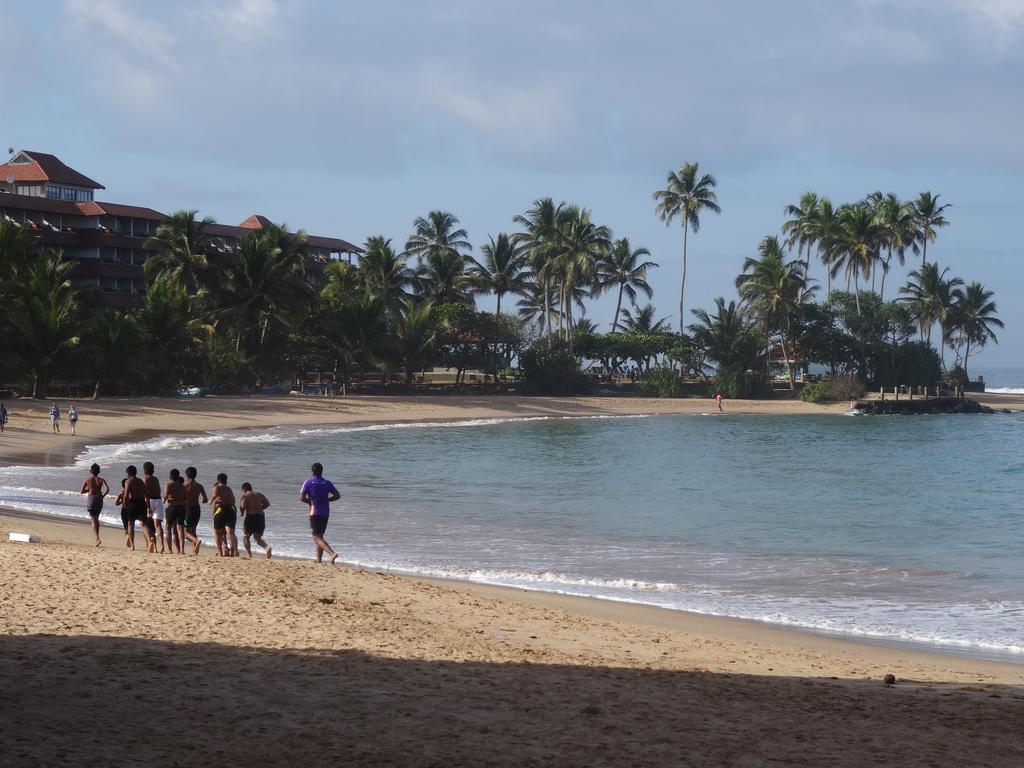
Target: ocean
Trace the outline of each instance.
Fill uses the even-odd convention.
[[[321,461],[342,493],[326,537],[348,562],[372,568],[626,601],[758,621],[884,643],[909,643],[968,655],[1024,661],[1024,522],[1020,501],[1024,472],[1024,414],[894,417],[846,416],[732,416],[719,415],[490,420],[312,429],[288,428],[163,437],[137,443],[93,446],[68,468],[0,467],[0,505],[85,519],[83,498],[77,492],[89,463],[99,461],[113,487],[127,464],[153,460],[162,479],[172,467],[197,466],[208,490],[217,472],[225,471],[236,490],[247,479],[270,498],[266,536],[278,555],[313,556],[304,509],[296,496],[313,460]],[[208,542],[212,539],[206,507],[199,533]],[[118,524],[117,512],[109,503],[102,519]],[[119,546],[121,535],[110,531],[107,544]]]

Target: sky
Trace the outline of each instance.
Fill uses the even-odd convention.
[[[278,0],[196,0],[180,3],[121,0],[0,0],[0,20],[7,66],[0,145],[52,153],[107,187],[97,198],[170,211],[188,207],[232,225],[257,212],[290,227],[358,242],[380,233],[403,245],[415,218],[438,208],[457,215],[477,247],[501,231],[514,231],[512,217],[546,195],[592,209],[594,219],[649,250],[660,267],[650,274],[659,315],[677,322],[682,229],[658,220],[651,196],[671,170],[692,161],[717,178],[721,216],[705,215],[689,249],[686,307],[710,307],[715,296],[735,297],[734,277],[765,235],[779,233],[784,207],[809,189],[843,203],[880,189],[909,199],[925,189],[941,195],[951,223],[928,250],[929,258],[993,289],[1006,330],[971,366],[1024,365],[1023,247],[1017,233],[1024,163],[1024,0],[882,0],[745,2],[436,0],[429,2]],[[607,329],[615,307],[613,295],[591,304],[587,315]],[[912,265],[889,274],[887,293],[903,282]],[[810,276],[825,279],[820,264]]]

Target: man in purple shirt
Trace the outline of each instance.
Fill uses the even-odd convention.
[[[321,563],[324,552],[330,554],[330,564],[334,563],[338,556],[324,538],[330,512],[329,503],[340,499],[340,494],[335,487],[332,482],[322,477],[323,469],[322,465],[318,462],[312,465],[311,470],[312,474],[305,482],[300,491],[300,501],[309,505],[309,520],[312,536],[316,546],[316,560]]]

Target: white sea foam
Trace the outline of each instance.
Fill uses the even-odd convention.
[[[986,394],[1024,394],[1024,387],[995,387],[993,388],[986,388]]]

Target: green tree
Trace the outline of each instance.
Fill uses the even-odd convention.
[[[716,384],[728,397],[740,397],[752,395],[762,383],[761,377],[755,372],[763,368],[763,337],[754,325],[747,321],[741,307],[734,300],[726,304],[724,298],[720,297],[715,299],[716,310],[713,316],[703,309],[692,310],[697,322],[689,326],[694,342],[703,352],[705,357],[716,364]]]
[[[103,385],[123,378],[124,361],[141,349],[141,338],[137,321],[133,315],[128,312],[111,308],[107,308],[102,312],[90,329],[88,341],[88,357],[95,380],[93,399],[98,399]]]
[[[437,340],[437,329],[432,312],[434,302],[427,300],[410,305],[406,314],[395,322],[395,329],[398,356],[404,368],[406,383],[413,383],[416,372],[423,369],[429,361]]]
[[[360,259],[359,268],[362,283],[366,289],[380,297],[391,316],[401,315],[411,297],[411,290],[414,280],[414,274],[407,264],[407,257],[403,254],[397,254],[391,244],[391,240],[381,236],[372,236],[365,242],[365,251]]]
[[[918,322],[922,337],[930,346],[932,329],[937,324],[940,329],[940,359],[944,369],[944,349],[947,325],[953,308],[954,290],[963,285],[963,280],[958,277],[948,277],[950,268],[944,268],[940,271],[936,263],[925,263],[921,269],[912,271],[908,277],[908,283],[900,290],[910,304],[913,315]]]
[[[561,221],[561,233],[556,259],[556,266],[560,292],[559,304],[564,318],[564,338],[570,342],[573,323],[573,305],[579,302],[592,280],[597,262],[610,246],[611,233],[608,227],[594,223],[589,210],[575,206],[567,206]]]
[[[333,297],[341,297],[353,294],[361,290],[363,277],[359,268],[342,261],[332,261],[323,269],[321,293],[326,296]]]
[[[565,208],[565,203],[554,204],[552,198],[542,198],[535,201],[525,213],[514,217],[513,221],[523,229],[512,236],[515,245],[525,253],[532,278],[538,287],[537,296],[540,300],[540,310],[530,316],[537,318],[544,333],[551,334],[552,308],[558,305],[558,292],[553,290],[557,255],[559,251]]]
[[[653,193],[653,197],[657,202],[656,213],[668,226],[676,216],[680,219],[684,234],[680,291],[679,323],[680,333],[684,333],[685,316],[684,311],[685,285],[687,261],[687,232],[692,229],[695,234],[699,231],[701,214],[705,211],[720,213],[715,190],[717,182],[711,174],[700,174],[698,163],[686,163],[677,171],[670,171],[667,177],[666,187]]]
[[[811,246],[826,266],[827,292],[831,292],[832,269],[831,256],[833,249],[833,244],[837,239],[840,227],[839,213],[828,197],[821,197],[804,226],[803,236],[807,238],[808,256],[809,260]]]
[[[998,318],[996,303],[992,300],[993,292],[988,290],[979,282],[971,282],[964,287],[956,286],[952,289],[954,300],[947,334],[958,347],[958,357],[961,361],[965,376],[967,375],[968,363],[973,346],[977,352],[989,342],[999,343],[994,328],[1004,328],[1004,322]],[[963,355],[959,355],[959,348],[963,348]]]
[[[145,247],[153,252],[144,265],[146,273],[152,280],[164,275],[171,281],[188,289],[203,290],[210,269],[209,254],[213,239],[207,229],[216,222],[210,216],[197,221],[197,210],[179,210],[158,225],[153,236],[146,241]]]
[[[927,246],[929,242],[934,242],[936,238],[938,229],[949,225],[949,221],[944,217],[945,210],[953,206],[949,204],[939,204],[940,195],[922,191],[912,204],[916,226],[916,241],[921,248],[923,269],[927,263]]]
[[[28,370],[33,379],[32,398],[45,398],[48,385],[54,373],[68,360],[69,352],[79,344],[82,320],[78,297],[79,291],[71,286],[70,275],[74,262],[63,261],[60,252],[47,252],[20,271],[7,297],[8,309],[4,318],[6,346],[13,358]]]
[[[839,210],[839,226],[834,238],[829,245],[830,253],[831,273],[833,277],[841,271],[846,271],[848,282],[852,276],[857,307],[860,308],[860,278],[870,276],[878,257],[880,238],[880,231],[870,207],[863,202],[844,206]]]
[[[619,323],[623,294],[627,297],[631,305],[635,305],[638,293],[643,293],[649,300],[653,295],[653,291],[647,280],[647,270],[658,266],[657,262],[641,260],[651,253],[644,247],[633,249],[628,238],[621,238],[614,241],[609,249],[598,258],[594,285],[597,292],[601,294],[617,288],[617,302],[611,332],[615,333]]]
[[[805,274],[809,274],[812,246],[816,243],[815,228],[815,222],[822,200],[815,192],[809,191],[802,195],[798,204],[787,205],[783,213],[790,218],[782,224],[782,231],[786,236],[786,242],[789,247],[797,246],[797,258],[806,249]]]
[[[917,233],[914,210],[911,204],[901,202],[895,194],[891,193],[884,195],[880,192],[873,192],[868,198],[877,224],[880,244],[888,252],[882,264],[882,277],[879,295],[884,299],[885,278],[889,271],[893,257],[896,257],[900,265],[904,265],[907,248],[917,250],[915,240]]]
[[[498,351],[501,340],[501,307],[502,299],[505,294],[522,295],[528,291],[531,285],[526,272],[526,261],[520,249],[516,247],[512,238],[507,233],[499,233],[497,240],[490,236],[490,242],[481,246],[482,262],[471,258],[470,277],[476,290],[485,293],[494,293],[497,298],[494,347]]]
[[[187,374],[195,374],[204,367],[198,362],[207,351],[193,344],[193,332],[199,330],[200,322],[191,316],[189,300],[185,287],[168,276],[162,275],[150,281],[144,300],[137,309],[135,316],[139,330],[146,343],[144,371],[137,370],[137,355],[130,361],[120,361],[117,368],[124,377],[126,370],[132,370],[132,376],[138,376],[138,381],[152,391],[166,391],[181,386]]]
[[[737,289],[749,313],[759,324],[769,339],[778,336],[786,363],[791,389],[795,389],[795,375],[790,360],[795,353],[790,343],[792,337],[790,331],[793,319],[802,312],[810,292],[805,278],[804,265],[800,260],[787,260],[777,236],[764,237],[759,247],[759,258],[748,257],[743,264],[743,272],[736,280]]]
[[[625,330],[632,333],[664,333],[667,328],[668,316],[655,320],[656,311],[654,306],[649,303],[641,308],[634,307],[636,313],[632,313],[628,310],[623,310],[624,326]]]

